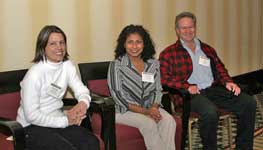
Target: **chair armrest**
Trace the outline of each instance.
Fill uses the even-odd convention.
[[[95,95],[92,97],[92,102],[98,104],[102,104],[102,103],[106,105],[107,106],[114,106],[115,105],[114,101],[112,97],[107,97]]]
[[[15,150],[24,150],[25,146],[25,135],[24,130],[21,124],[16,121],[12,121],[4,118],[0,118],[0,132],[4,131],[8,132],[12,132],[11,133],[13,137],[13,142]]]
[[[78,102],[76,99],[72,98],[64,98],[62,99],[64,106],[73,106],[77,104]]]
[[[110,97],[104,97],[94,94],[92,94],[91,97],[92,98],[89,109],[88,108],[87,115],[89,116],[93,113],[97,113],[100,114],[102,120],[101,133],[101,137],[103,140],[105,144],[105,149],[110,148],[111,150],[115,150],[116,149],[116,145],[115,138],[116,138],[115,131],[115,108],[113,99]],[[77,104],[78,102],[76,99],[72,98],[64,98],[63,100],[64,106],[73,106]],[[90,121],[90,117],[88,117],[82,121],[81,126],[82,126],[91,130],[92,131],[91,123]]]
[[[163,90],[168,92],[172,94],[177,94],[184,98],[189,98],[190,96],[190,92],[189,94],[188,90],[184,89],[177,89],[166,86],[163,86]],[[183,99],[186,100],[190,100],[188,99]]]
[[[163,86],[163,89],[164,91],[169,93],[172,94],[180,95],[183,99],[183,104],[182,121],[182,130],[183,128],[182,137],[181,149],[183,150],[185,146],[186,137],[188,133],[187,134],[188,130],[188,123],[191,109],[190,105],[191,106],[190,102],[191,98],[191,96],[189,92],[187,91],[189,90],[183,89],[177,89],[166,86]]]
[[[250,84],[238,83],[239,88],[240,86],[241,92],[244,92],[250,95],[254,95],[261,92],[263,90],[263,86],[258,83],[259,82],[256,82],[252,83],[249,85]]]
[[[89,111],[92,113],[95,112],[100,114],[102,120],[101,131],[101,136],[103,140],[105,145],[105,149],[115,150],[116,148],[116,144],[115,125],[115,106],[112,97],[104,97],[96,95],[95,97],[93,94],[91,104]]]

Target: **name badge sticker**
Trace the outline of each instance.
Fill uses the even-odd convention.
[[[55,84],[51,83],[52,84],[48,87],[47,91],[48,95],[52,96],[56,98],[60,98],[59,97],[62,91],[62,88]]]
[[[202,56],[200,56],[199,59],[199,64],[204,66],[209,67],[210,65],[210,59],[206,57]]]
[[[142,72],[142,80],[143,82],[147,82],[154,83],[154,75],[152,73]]]

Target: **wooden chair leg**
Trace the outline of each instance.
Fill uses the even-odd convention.
[[[192,127],[193,129],[193,124],[198,121],[198,118],[191,118],[190,120],[189,118],[188,127],[188,149],[191,150],[193,149],[193,142],[192,138],[193,134],[192,135],[193,132]]]
[[[189,122],[188,127],[188,146],[189,148],[187,149],[192,150],[192,124],[194,121],[189,119],[189,120],[188,124]]]
[[[233,140],[232,135],[232,127],[231,123],[232,125],[232,120],[230,114],[227,119],[227,123],[228,135],[228,141],[230,150],[232,150],[233,149],[232,144],[232,138]]]

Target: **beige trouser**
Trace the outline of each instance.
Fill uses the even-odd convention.
[[[129,111],[123,114],[119,113],[116,113],[116,122],[122,124],[138,128],[142,135],[144,139],[146,146],[147,150],[175,150],[175,141],[176,123],[174,119],[171,115],[161,108],[159,108],[159,110],[162,116],[162,120],[161,120],[157,123],[151,118],[142,114]]]

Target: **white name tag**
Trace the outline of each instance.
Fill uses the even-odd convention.
[[[59,97],[62,91],[62,88],[55,84],[51,83],[52,84],[48,87],[47,92],[50,96],[52,96],[56,98],[60,98]]]
[[[142,80],[143,82],[147,82],[154,83],[154,75],[152,73],[142,72]]]
[[[204,66],[209,67],[210,65],[210,59],[206,57],[202,56],[200,56],[199,59],[199,64]]]

